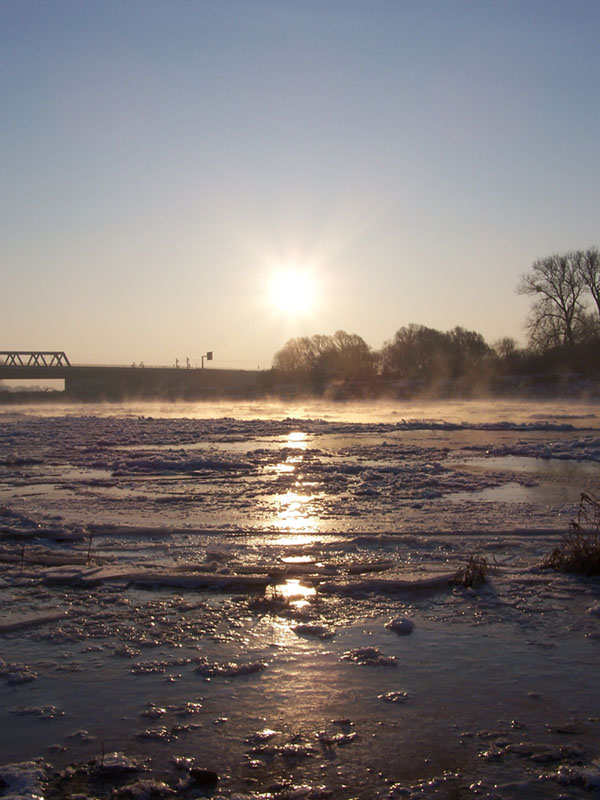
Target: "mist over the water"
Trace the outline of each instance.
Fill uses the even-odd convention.
[[[0,415],[67,416],[146,416],[162,418],[189,418],[200,419],[233,418],[242,420],[321,419],[327,421],[354,423],[390,423],[424,421],[457,424],[476,424],[509,422],[522,424],[544,421],[567,421],[576,427],[599,427],[597,403],[586,400],[459,399],[430,401],[419,398],[414,400],[393,400],[332,402],[322,399],[289,401],[275,399],[255,400],[222,400],[195,402],[140,402],[85,404],[38,404],[7,406],[0,408]]]

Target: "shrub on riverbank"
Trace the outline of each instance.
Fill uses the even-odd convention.
[[[568,532],[563,538],[561,544],[550,553],[543,562],[542,567],[564,572],[583,574],[587,576],[600,576],[600,501],[588,493],[582,493],[577,520],[571,521]]]

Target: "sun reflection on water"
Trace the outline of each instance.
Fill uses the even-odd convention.
[[[304,450],[307,449],[307,433],[299,431],[288,433],[286,445],[288,448]]]
[[[314,562],[313,557],[306,555],[297,555],[295,556],[288,556],[281,559],[284,563],[295,564],[313,564]]]
[[[290,547],[316,544],[322,541],[324,537],[320,536],[307,534],[295,534],[291,533],[288,535],[282,535],[273,541],[273,545],[284,546],[290,546]]]
[[[312,499],[310,495],[302,495],[296,492],[291,491],[278,496],[281,503],[287,506],[289,511],[301,513],[303,504],[307,503]]]
[[[310,604],[308,598],[316,595],[316,591],[315,587],[302,584],[299,579],[287,579],[285,583],[273,586],[270,593],[274,596],[278,596],[290,603],[288,604],[297,608],[302,608]]]
[[[281,495],[278,495],[276,499],[279,505],[277,513],[277,522],[279,526],[291,530],[306,532],[315,531],[319,529],[318,519],[314,516],[311,502],[313,499],[313,495],[302,495],[291,491]]]
[[[315,513],[314,502],[315,494],[307,492],[307,488],[316,485],[299,479],[287,486],[285,491],[275,496],[276,507],[275,522],[278,527],[291,531],[314,532],[319,530],[319,520]],[[284,445],[286,455],[282,461],[274,466],[275,473],[282,475],[291,474],[300,469],[305,456],[304,452],[308,445],[308,435],[301,431],[292,431],[287,435]]]
[[[282,474],[290,473],[294,472],[295,468],[292,463],[282,463],[274,465],[274,472]]]

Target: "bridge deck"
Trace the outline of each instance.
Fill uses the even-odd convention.
[[[258,391],[269,374],[267,371],[246,370],[194,369],[167,367],[99,366],[57,365],[5,365],[0,362],[0,380],[26,380],[32,382],[50,379],[63,379],[65,383],[65,396],[88,400],[118,400],[128,398],[199,398],[218,395],[229,396],[251,395]]]

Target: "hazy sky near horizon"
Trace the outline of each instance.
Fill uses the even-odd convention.
[[[599,245],[600,3],[595,0],[243,0],[2,0],[0,7],[1,158],[2,162],[0,349],[64,349],[73,362],[170,364],[214,351],[213,367],[269,368],[273,354],[291,337],[344,330],[360,334],[374,349],[411,321],[444,330],[460,325],[481,332],[489,342],[508,335],[522,341],[529,300],[514,293],[518,280],[536,258],[558,251]],[[290,264],[311,274],[315,302],[301,313],[275,307],[268,292],[272,275]]]

